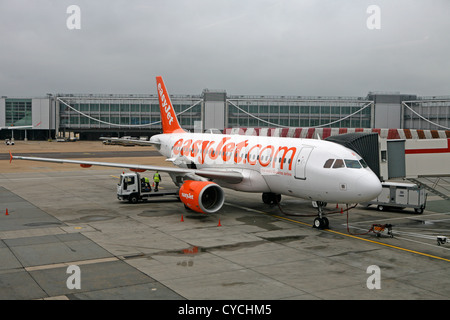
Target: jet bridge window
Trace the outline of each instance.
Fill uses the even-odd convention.
[[[326,168],[331,168],[332,165],[334,161],[334,159],[328,159],[325,163],[323,167]]]
[[[357,169],[361,168],[361,165],[359,161],[357,160],[353,160],[345,159],[345,164],[347,168],[353,168]]]

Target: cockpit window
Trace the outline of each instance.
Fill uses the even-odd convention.
[[[361,168],[361,164],[360,163],[358,160],[353,160],[345,159],[345,164],[347,168],[354,168],[358,169]]]
[[[331,168],[332,165],[334,161],[334,159],[329,159],[325,162],[324,167],[325,168]]]
[[[363,168],[367,168],[368,166],[366,162],[362,159],[358,162],[360,162]]]
[[[336,159],[336,161],[334,163],[333,168],[341,168],[345,167],[344,161],[341,159]]]

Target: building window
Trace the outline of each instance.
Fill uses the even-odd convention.
[[[6,99],[5,104],[5,122],[6,126],[23,126],[32,125],[32,99]]]

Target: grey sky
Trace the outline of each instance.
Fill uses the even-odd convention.
[[[184,0],[133,1],[21,0],[0,0],[0,95],[13,96],[42,96],[48,93],[156,93],[155,76],[162,75],[171,94],[199,94],[205,88],[226,90],[230,94],[353,96],[364,96],[370,91],[397,91],[422,95],[450,95],[450,1],[446,0],[352,0],[277,0]],[[69,30],[66,26],[67,6],[77,4],[81,10],[81,30]],[[381,8],[381,30],[369,30],[366,25],[369,15],[365,10],[374,3]]]

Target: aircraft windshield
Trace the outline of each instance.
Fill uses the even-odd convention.
[[[326,168],[345,168],[345,167],[354,169],[367,168],[368,166],[364,160],[362,159],[358,161],[359,160],[355,160],[345,159],[346,160],[340,159],[328,159],[325,163],[323,167]]]
[[[333,168],[344,168],[345,166],[344,161],[341,159],[336,159],[336,161],[334,163]]]
[[[367,168],[368,166],[366,162],[362,159],[358,162],[360,162],[363,168]]]
[[[357,168],[357,169],[362,167],[360,162],[357,160],[352,160],[346,159],[344,160],[347,168]]]

